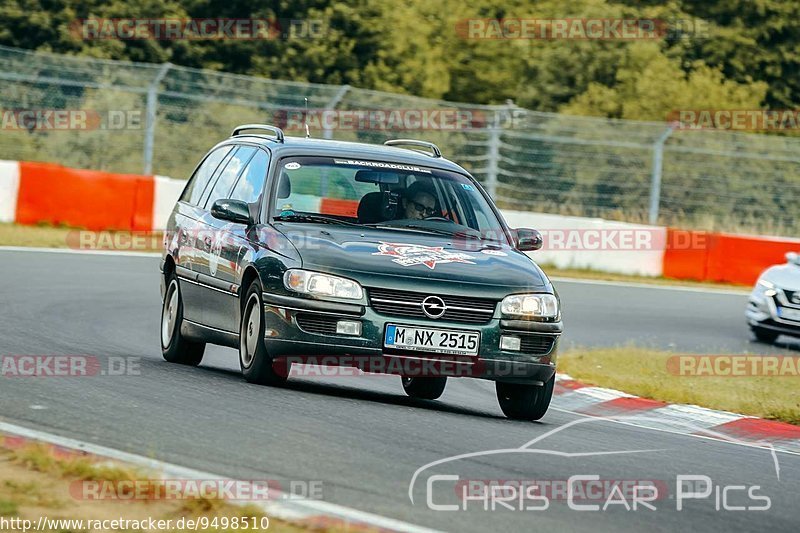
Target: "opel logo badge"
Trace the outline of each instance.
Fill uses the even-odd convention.
[[[437,319],[443,316],[447,308],[445,302],[439,296],[427,296],[422,303],[422,309],[426,316],[430,318]]]
[[[800,291],[795,291],[792,296],[791,299],[791,303],[798,304],[800,304]]]

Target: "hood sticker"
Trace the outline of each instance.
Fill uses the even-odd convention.
[[[499,250],[491,249],[484,249],[480,252],[487,255],[498,256],[503,256],[503,257],[508,255],[507,253]]]
[[[382,242],[378,247],[379,251],[372,254],[373,255],[388,256],[393,257],[392,261],[403,266],[413,266],[421,264],[426,266],[432,270],[439,263],[458,263],[475,264],[470,258],[469,254],[448,251],[441,247],[431,247],[413,244],[403,243]]]

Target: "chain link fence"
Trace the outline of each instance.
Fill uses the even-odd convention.
[[[56,55],[0,46],[0,106],[4,122],[0,135],[0,159],[58,162],[63,165],[128,173],[155,173],[185,180],[201,156],[240,123],[268,122],[287,128],[287,134],[303,135],[301,121],[296,120],[308,105],[312,119],[330,111],[337,114],[336,124],[311,120],[311,136],[376,143],[391,138],[416,137],[437,143],[447,157],[463,165],[486,186],[500,207],[716,230],[787,235],[798,234],[800,209],[800,138],[715,131],[672,130],[667,123],[638,122],[534,112],[515,107],[460,104],[342,86],[289,82],[167,65],[145,64]],[[343,126],[342,117],[366,110],[383,110],[405,118],[414,114],[457,113],[470,119],[451,127],[384,122],[375,126]],[[54,127],[45,119],[34,124],[21,120],[24,110],[44,114],[58,110],[78,110],[89,114],[89,127]]]

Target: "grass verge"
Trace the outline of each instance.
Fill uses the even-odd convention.
[[[213,525],[216,517],[218,527],[198,528],[199,531],[240,531],[243,527],[243,520],[247,520],[249,531],[262,531],[259,526],[264,525],[271,531],[286,533],[304,532],[313,528],[267,517],[270,522],[263,521],[264,513],[254,505],[235,505],[223,500],[199,497],[178,499],[152,497],[90,499],[76,498],[76,484],[83,481],[118,482],[142,480],[159,491],[163,480],[136,469],[70,453],[53,453],[52,448],[40,444],[10,445],[15,439],[5,439],[0,434],[0,517],[30,520],[35,525],[41,516],[51,520],[78,520],[89,521],[118,520],[171,520],[176,527],[180,520],[196,520],[206,516],[208,525]],[[317,526],[312,530],[327,532],[348,530]],[[42,531],[56,531],[46,527]],[[174,528],[166,531],[181,531]]]
[[[736,376],[680,375],[676,353],[633,347],[615,347],[617,348],[582,350],[572,349],[559,356],[559,370],[584,383],[618,390],[641,397],[672,403],[690,404],[715,409],[722,410],[800,425],[800,378],[797,374],[798,358],[793,359],[794,372],[783,371],[785,375]],[[763,358],[768,356],[756,355],[743,357]],[[779,365],[778,369],[786,369],[787,365]]]
[[[30,247],[43,248],[65,248],[87,250],[103,250],[145,252],[160,252],[162,245],[162,232],[126,231],[90,231],[74,228],[43,225],[32,226],[4,223],[0,223],[0,246]]]

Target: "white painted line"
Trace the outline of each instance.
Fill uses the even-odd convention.
[[[749,295],[750,291],[746,289],[705,288],[699,287],[664,285],[654,283],[650,284],[645,282],[629,282],[594,280],[587,280],[578,278],[560,277],[550,277],[551,280],[559,283],[568,283],[594,285],[600,285],[621,287],[664,290],[699,293],[729,295],[737,295],[735,296]]]
[[[437,531],[390,518],[323,501],[294,498],[279,501],[263,502],[259,504],[266,513],[280,519],[289,520],[300,520],[314,516],[323,515],[348,521],[361,523],[381,530],[416,533],[433,533]],[[11,424],[0,421],[0,432],[7,433],[52,444],[61,447],[84,452],[135,465],[145,469],[159,471],[164,478],[180,479],[229,479],[222,476],[172,464],[130,453]]]
[[[617,390],[605,388],[587,386],[574,390],[574,394],[578,394],[583,396],[587,396],[596,402],[603,402],[615,400],[621,398],[634,398],[635,396]]]
[[[53,253],[84,255],[114,256],[137,257],[142,257],[157,258],[161,257],[161,253],[149,252],[121,251],[105,250],[80,250],[65,248],[24,247],[10,246],[0,246],[0,252]]]

